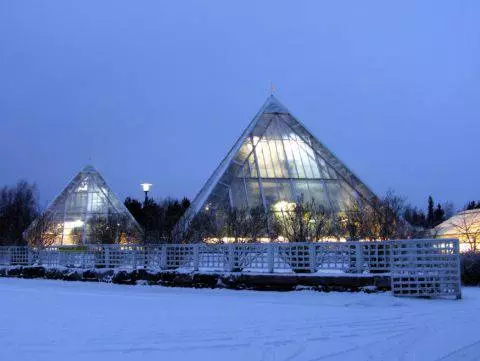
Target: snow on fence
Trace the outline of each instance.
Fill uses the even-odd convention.
[[[15,247],[0,247],[0,265],[8,266],[23,265],[38,265],[50,267],[101,268],[113,268],[130,269],[143,268],[155,270],[202,271],[251,272],[260,273],[311,273],[323,270],[333,270],[351,273],[392,273],[392,289],[395,295],[424,296],[452,296],[460,297],[460,281],[458,240],[442,239],[419,239],[370,242],[275,243],[187,244],[127,245],[52,246],[43,248]]]

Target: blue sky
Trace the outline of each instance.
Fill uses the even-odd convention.
[[[391,188],[415,204],[423,205],[430,193],[439,201],[451,200],[459,208],[469,199],[480,199],[479,135],[480,61],[480,3],[476,1],[290,1],[92,1],[35,1],[1,0],[0,8],[0,184],[11,184],[22,178],[38,183],[43,205],[50,200],[86,163],[93,163],[122,198],[128,195],[142,197],[139,182],[148,181],[154,184],[152,195],[156,197],[194,196],[268,96],[270,80],[276,84],[278,97],[308,128],[379,195]]]

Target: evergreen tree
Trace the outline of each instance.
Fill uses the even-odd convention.
[[[432,228],[433,227],[435,222],[434,207],[434,202],[432,196],[430,195],[428,199],[427,218],[427,226],[428,228]]]
[[[434,226],[436,226],[443,222],[445,219],[445,212],[442,207],[441,204],[438,204],[437,207],[434,212]]]
[[[129,211],[138,223],[142,226],[144,226],[145,222],[144,215],[142,208],[142,204],[138,200],[128,197],[124,200],[124,204]]]
[[[165,241],[165,239],[171,239],[171,233],[175,225],[183,214],[190,204],[189,198],[184,198],[180,201],[175,199],[167,199],[162,202],[157,202],[153,199],[149,198],[142,203],[139,201],[128,196],[125,200],[125,205],[137,221],[144,229],[146,233],[147,242]]]
[[[426,217],[424,211],[417,208],[418,207],[407,206],[404,215],[405,220],[410,224],[413,226],[418,227],[425,227],[426,225]]]

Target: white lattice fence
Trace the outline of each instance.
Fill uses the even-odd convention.
[[[8,266],[23,265],[27,265],[31,263],[31,258],[32,256],[28,247],[16,246],[10,246],[8,247],[0,247],[0,265]]]
[[[0,265],[6,266],[27,265],[40,265],[50,267],[146,269],[154,270],[175,269],[195,271],[216,271],[270,273],[313,272],[321,270],[339,270],[345,272],[391,273],[393,295],[402,296],[451,296],[460,297],[460,274],[458,241],[446,239],[424,239],[422,240],[400,240],[377,242],[342,242],[300,243],[190,244],[122,245],[55,246],[42,248],[14,247],[0,247]]]
[[[392,291],[395,296],[439,297],[450,296],[460,299],[461,297],[459,246],[458,240],[450,239],[427,239],[423,240],[400,240],[390,242],[391,260],[391,277]]]
[[[199,256],[198,252],[199,248],[194,244],[171,244],[166,246],[166,250],[165,254],[166,260],[164,264],[164,268],[171,269],[198,269],[198,264]]]
[[[376,273],[385,273],[390,272],[391,266],[391,247],[392,243],[397,241],[384,241],[382,242],[361,242],[361,251],[360,260],[362,268],[365,271]]]
[[[326,269],[348,271],[352,272],[361,271],[361,269],[356,269],[362,264],[357,262],[357,257],[360,256],[359,252],[359,248],[362,244],[358,242],[327,242],[315,244],[315,250],[316,260],[315,264],[317,269]]]

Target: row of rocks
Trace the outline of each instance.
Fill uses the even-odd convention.
[[[390,280],[388,276],[369,275],[364,277],[348,276],[332,276],[310,275],[306,276],[288,275],[259,274],[223,273],[201,273],[197,272],[187,273],[181,273],[173,271],[167,271],[153,272],[142,269],[129,271],[123,270],[99,269],[48,268],[37,266],[18,266],[14,267],[0,268],[0,277],[38,278],[71,281],[100,282],[109,282],[117,284],[133,285],[138,284],[158,285],[170,287],[215,288],[222,288],[240,290],[289,291],[307,289],[327,292],[332,291],[342,291],[356,292],[360,291],[369,292],[385,291],[390,289]]]

